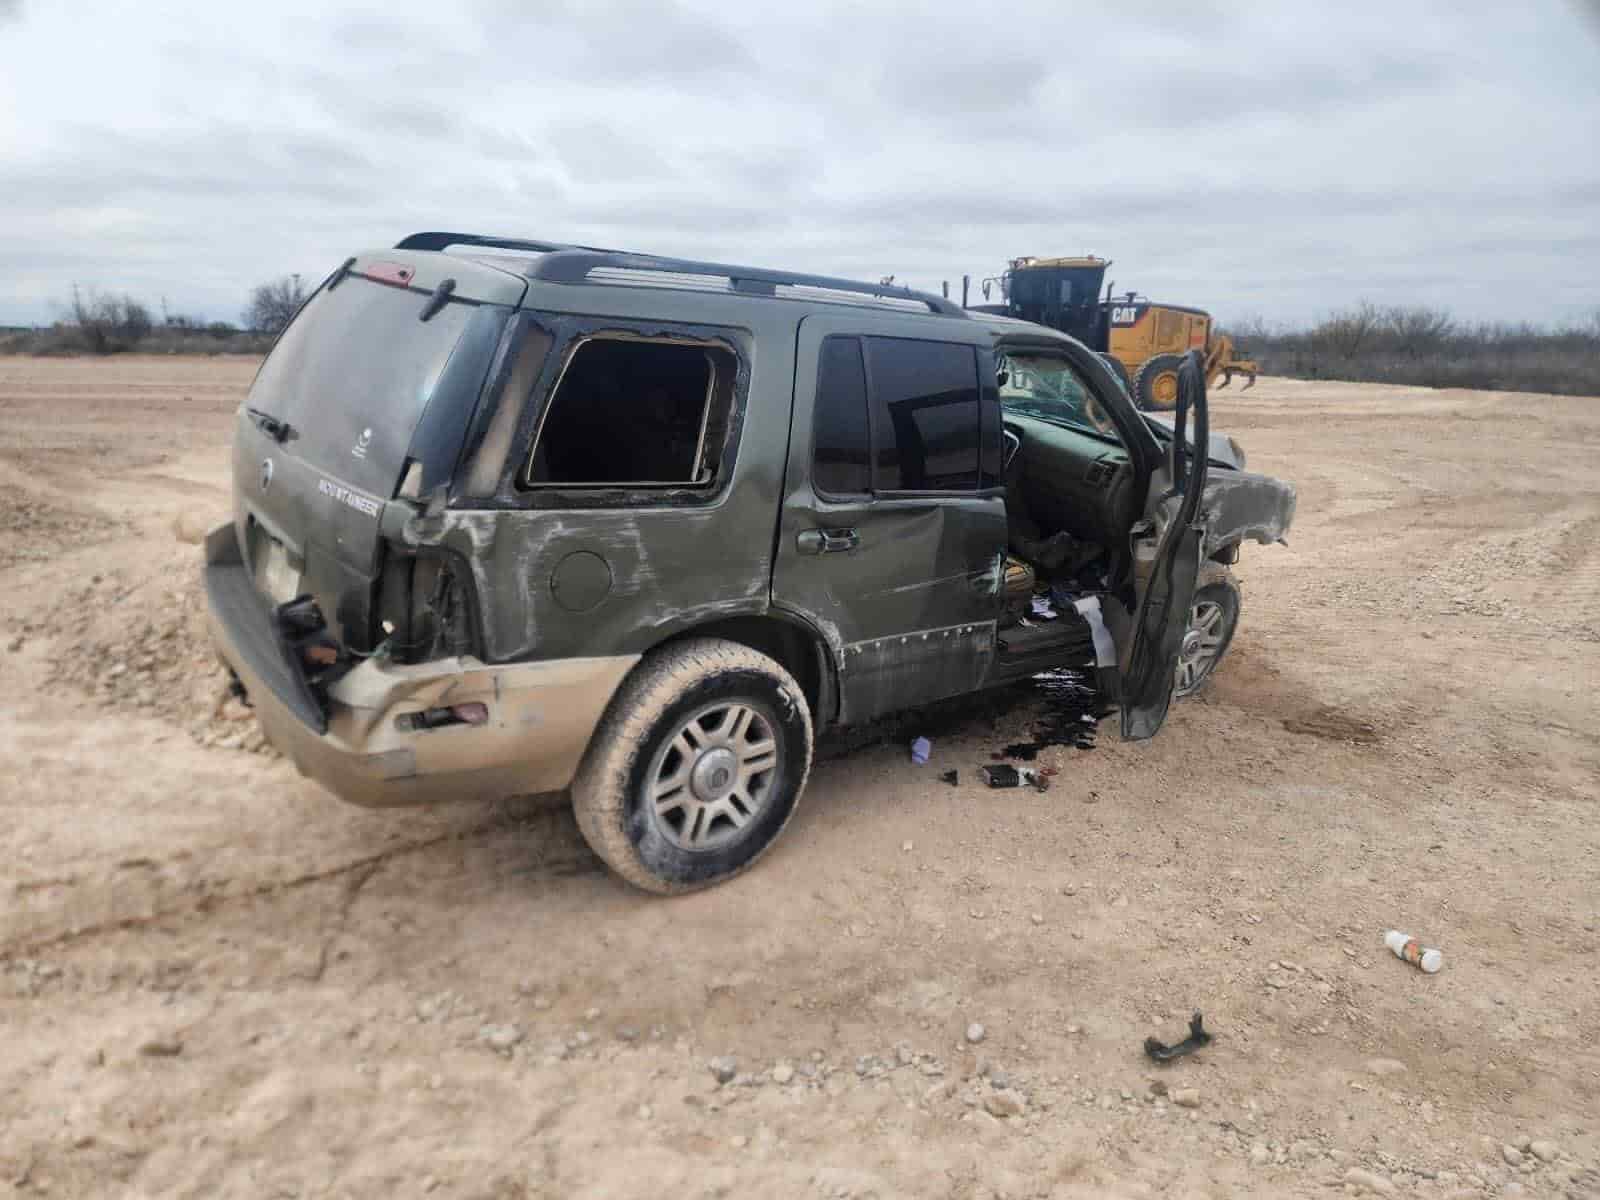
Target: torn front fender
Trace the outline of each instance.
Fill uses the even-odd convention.
[[[1294,485],[1269,476],[1243,471],[1215,471],[1204,488],[1201,510],[1205,533],[1203,548],[1205,557],[1247,538],[1266,544],[1284,540],[1294,517],[1297,493]]]

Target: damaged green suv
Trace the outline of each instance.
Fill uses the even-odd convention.
[[[234,520],[207,538],[205,576],[215,642],[274,745],[334,794],[363,805],[394,805],[569,790],[583,835],[616,872],[642,888],[668,893],[716,883],[751,865],[784,829],[806,784],[815,732],[1070,665],[1097,665],[1129,738],[1153,735],[1176,688],[1195,686],[1225,650],[1239,607],[1228,565],[1244,540],[1279,541],[1293,518],[1293,488],[1245,470],[1236,446],[1208,434],[1203,380],[1190,369],[1174,426],[1138,414],[1104,361],[1074,340],[1038,326],[973,314],[936,296],[836,279],[477,235],[427,233],[346,261],[310,297],[265,360],[240,411],[233,451]]]

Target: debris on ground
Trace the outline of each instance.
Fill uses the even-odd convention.
[[[957,769],[951,769],[941,773],[940,778],[942,782],[955,787],[959,781],[959,774]]]
[[[1028,762],[1034,761],[1042,750],[1054,746],[1085,750],[1093,749],[1099,721],[1112,711],[1096,685],[1092,663],[1082,668],[1062,668],[1037,674],[1032,681],[1034,689],[1045,700],[1045,707],[1030,729],[1031,740],[1013,742],[996,756]]]
[[[928,762],[931,752],[931,743],[927,737],[917,737],[912,741],[910,750],[912,762],[916,765],[924,765]]]
[[[1417,967],[1425,973],[1436,973],[1442,968],[1442,953],[1438,949],[1425,947],[1416,939],[1398,930],[1388,930],[1384,936],[1384,943],[1397,957]]]
[[[1048,789],[1048,780],[1040,772],[1025,768],[1020,769],[1007,763],[986,764],[979,768],[979,772],[989,788],[1014,788],[1026,785],[1042,792]]]
[[[1019,769],[1009,764],[1000,763],[981,766],[978,771],[987,785],[992,788],[1013,788],[1020,785],[1022,774]]]
[[[1147,1038],[1144,1044],[1145,1053],[1152,1059],[1158,1062],[1166,1062],[1191,1053],[1209,1044],[1212,1040],[1212,1035],[1204,1029],[1202,1013],[1197,1010],[1191,1017],[1189,1025],[1189,1035],[1182,1041],[1169,1046],[1153,1036]]]
[[[988,763],[978,768],[978,775],[991,787],[1031,787],[1038,792],[1045,792],[1050,789],[1050,780],[1040,771],[1029,770],[1026,765],[1019,769],[1009,763]]]

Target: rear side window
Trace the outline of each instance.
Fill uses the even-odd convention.
[[[820,354],[814,416],[812,483],[817,492],[837,496],[865,494],[870,488],[870,452],[866,379],[859,338],[831,336],[824,339]]]
[[[976,348],[969,346],[898,338],[866,337],[872,397],[870,407],[874,491],[967,491],[979,488],[980,448],[982,440]]]
[[[605,337],[583,341],[573,352],[543,416],[526,480],[533,487],[710,486],[716,481],[730,417],[736,364],[732,353],[720,346]]]

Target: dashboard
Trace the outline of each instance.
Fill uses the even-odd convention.
[[[1007,412],[1004,417],[1004,429],[1018,439],[1023,495],[1032,516],[1045,534],[1063,529],[1080,539],[1098,543],[1115,552],[1123,546],[1127,530],[1134,521],[1133,468],[1127,449],[1115,442],[1022,413]]]

